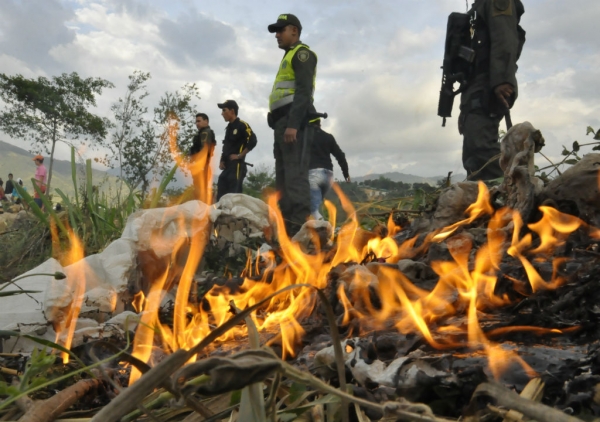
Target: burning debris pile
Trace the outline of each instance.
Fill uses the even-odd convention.
[[[112,336],[112,344],[123,344],[130,331],[135,333],[131,350],[106,359],[102,376],[113,380],[105,401],[119,389],[114,382],[130,383],[91,420],[133,420],[153,411],[165,420],[318,420],[323,413],[331,420],[506,420],[575,420],[600,413],[599,319],[600,231],[599,154],[591,154],[546,186],[534,176],[533,155],[545,144],[541,133],[528,122],[512,127],[503,140],[501,165],[506,175],[502,184],[489,190],[484,183],[464,182],[443,190],[433,210],[405,227],[396,226],[392,214],[386,226],[370,232],[361,228],[351,204],[337,191],[350,220],[335,234],[335,207],[328,205],[330,222],[309,221],[293,240],[284,235],[274,196],[266,203],[241,195],[227,195],[212,208],[196,200],[173,208],[143,211],[131,217],[122,237],[103,251],[64,268],[52,260],[13,283],[26,290],[43,290],[44,294],[26,296],[8,312],[21,312],[18,323],[3,313],[4,328],[38,335],[77,351],[88,361],[108,345],[97,340]],[[4,352],[31,351],[31,338],[12,337],[4,342]],[[228,266],[241,255],[244,262],[241,273],[230,267],[218,274],[206,267],[218,261]],[[176,405],[151,395],[140,409],[141,400],[160,387],[165,395],[182,399]],[[240,406],[229,406],[230,391],[242,390]],[[40,274],[66,274],[64,281]],[[499,385],[514,387],[521,396]]]

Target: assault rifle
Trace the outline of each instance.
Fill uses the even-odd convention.
[[[472,64],[475,58],[475,51],[470,47],[471,43],[470,31],[471,27],[471,17],[463,13],[451,13],[448,18],[444,57],[442,69],[443,70],[442,83],[438,104],[438,116],[443,118],[442,126],[445,126],[446,118],[451,116],[452,109],[455,96],[464,91],[471,70]],[[460,85],[455,92],[454,85],[457,81]]]

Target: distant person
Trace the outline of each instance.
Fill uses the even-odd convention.
[[[330,156],[333,155],[336,159],[341,168],[345,181],[349,182],[351,181],[348,170],[348,165],[344,153],[336,142],[334,137],[321,129],[319,120],[314,125],[314,137],[310,149],[310,160],[309,164],[308,177],[310,188],[310,210],[311,214],[315,219],[319,220],[323,218],[319,211],[320,206],[333,183],[333,164]]]
[[[12,194],[14,187],[13,175],[14,174],[10,173],[8,175],[8,180],[6,181],[5,192],[5,193],[7,196],[12,195]]]
[[[189,154],[193,163],[203,168],[195,168],[192,174],[196,198],[206,203],[210,203],[207,193],[209,188],[212,184],[210,168],[210,163],[214,150],[216,144],[215,135],[209,124],[209,117],[204,113],[197,113],[195,122],[198,132],[194,137],[190,149]]]
[[[22,202],[22,198],[16,188],[14,188],[12,194],[12,201],[17,204],[21,204]],[[21,178],[17,178],[17,184],[25,191],[27,190],[25,186],[24,187],[23,182]]]
[[[2,179],[0,177],[0,200],[2,201],[6,201],[7,199],[3,185],[4,183]]]
[[[223,103],[219,103],[218,106],[222,111],[223,119],[229,123],[226,128],[225,137],[223,141],[223,147],[219,167],[222,171],[218,178],[217,191],[217,202],[224,195],[228,193],[241,193],[243,181],[247,172],[247,167],[245,161],[246,156],[257,144],[257,140],[256,136],[249,125],[244,121],[239,119],[238,115],[239,107],[236,101],[232,100],[227,100]]]
[[[36,166],[36,171],[34,177],[34,185],[37,185],[42,193],[42,194],[46,194],[46,183],[47,171],[43,163],[44,157],[38,154],[33,159]],[[43,203],[41,198],[34,188],[34,201],[38,206],[42,209]]]

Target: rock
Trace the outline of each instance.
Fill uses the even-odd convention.
[[[427,229],[430,230],[441,228],[448,226],[466,218],[465,212],[470,205],[476,202],[479,191],[478,182],[460,182],[452,185],[442,191],[436,203],[435,210],[432,217],[431,224]]]
[[[506,196],[505,205],[519,212],[524,221],[528,221],[531,214],[534,209],[535,197],[543,188],[543,183],[539,178],[535,177],[534,154],[539,151],[546,144],[540,131],[536,129],[528,122],[523,122],[510,128],[501,141],[501,149],[500,166],[504,173],[504,180],[497,190]]]
[[[413,283],[417,285],[428,281],[433,279],[437,279],[437,274],[433,271],[431,267],[425,263],[421,262],[417,262],[409,259],[405,259],[398,261],[397,266],[400,271]]]
[[[309,220],[303,224],[299,231],[293,236],[292,241],[299,243],[301,247],[304,251],[308,251],[314,248],[322,249],[322,247],[330,242],[329,240],[333,232],[333,229],[331,225],[328,221],[320,220]],[[319,243],[319,245],[314,245],[315,241]],[[318,240],[315,239],[315,234]]]
[[[547,185],[540,194],[538,198],[540,203],[554,206],[562,212],[575,215],[596,227],[600,227],[600,194],[598,186],[598,172],[600,168],[600,154],[597,153],[585,154],[578,163],[569,168]]]

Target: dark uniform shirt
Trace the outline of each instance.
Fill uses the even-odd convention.
[[[246,147],[250,152],[257,144],[257,138],[248,124],[237,117],[236,119],[227,125],[223,145],[222,153],[220,161],[227,164],[230,161],[228,157],[232,154],[240,154]]]
[[[311,146],[311,153],[309,169],[324,168],[333,171],[333,164],[330,156],[333,155],[336,159],[340,166],[345,179],[349,179],[348,165],[344,153],[339,146],[332,135],[324,131],[320,127],[315,127],[314,132],[314,137]]]
[[[502,114],[502,107],[496,99],[493,90],[501,84],[508,83],[513,86],[514,92],[508,102],[512,106],[517,98],[518,90],[516,75],[517,69],[517,63],[525,37],[525,32],[518,26],[521,16],[524,12],[524,7],[520,0],[476,0],[468,14],[476,17],[475,23],[476,59],[475,69],[467,88],[461,98],[461,107],[472,108],[482,107],[492,112]]]
[[[199,130],[197,134],[194,137],[189,151],[190,155],[198,154],[207,144],[212,148],[216,145],[215,135],[213,130],[208,126]]]

